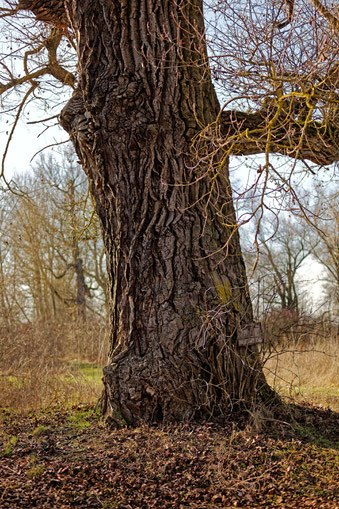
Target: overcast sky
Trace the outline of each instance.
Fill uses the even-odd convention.
[[[30,166],[30,160],[38,151],[51,144],[68,139],[68,134],[58,127],[52,128],[40,136],[45,127],[41,124],[28,125],[25,121],[20,121],[17,127],[13,138],[10,144],[5,164],[5,176],[8,181],[16,173],[28,170]],[[5,132],[10,128],[2,120],[0,123],[0,149],[1,157],[3,155],[8,137]],[[36,120],[43,117],[39,111],[32,120]]]

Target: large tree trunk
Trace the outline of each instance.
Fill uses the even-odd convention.
[[[254,321],[235,220],[226,162],[220,161],[213,174],[201,179],[204,168],[192,153],[191,142],[204,126],[214,121],[219,111],[219,106],[209,73],[203,35],[202,0],[164,0],[157,2],[150,0],[66,0],[77,39],[80,78],[79,88],[62,113],[62,124],[70,134],[89,179],[102,226],[108,262],[111,345],[109,362],[104,371],[106,409],[118,421],[134,424],[140,420],[176,420],[205,418],[225,413],[235,402],[252,402],[258,391],[258,381],[265,386],[254,346],[239,346],[239,330]],[[212,176],[214,192],[210,194]]]

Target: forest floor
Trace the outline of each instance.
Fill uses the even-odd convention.
[[[338,471],[337,435],[339,427],[339,413],[310,406],[290,406],[290,418],[273,419],[255,418],[250,426],[243,416],[234,416],[222,426],[211,424],[200,426],[159,427],[145,426],[137,428],[110,429],[103,424],[93,406],[80,405],[67,410],[58,407],[27,413],[18,414],[8,410],[0,410],[0,507],[13,509],[30,507],[45,508],[217,508],[239,507],[248,508],[336,508],[335,491],[337,487]]]

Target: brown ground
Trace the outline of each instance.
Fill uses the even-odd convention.
[[[264,422],[255,421],[258,430],[262,424],[269,424],[264,431],[255,431],[240,416],[236,425],[230,421],[223,426],[212,425],[172,427],[142,427],[135,429],[110,430],[100,423],[96,414],[91,407],[77,407],[68,411],[57,409],[21,416],[2,410],[0,421],[0,507],[13,509],[33,507],[42,508],[198,508],[258,507],[336,509],[335,492],[338,469],[335,440],[339,422],[339,413],[309,407],[293,407],[294,417],[293,425],[276,420]]]

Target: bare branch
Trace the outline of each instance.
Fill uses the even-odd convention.
[[[12,9],[4,8],[0,8],[0,18],[2,18],[12,16],[16,14],[16,13],[20,11],[20,7],[18,6]]]
[[[10,132],[2,158],[2,162],[0,176],[2,178],[4,178],[4,167],[7,154],[9,146],[11,141],[16,127],[20,117],[21,113],[26,102],[29,97],[34,91],[37,88],[38,84],[33,82],[31,87],[30,88],[26,93],[21,102],[16,115],[15,121]]]
[[[74,88],[76,80],[75,76],[60,65],[57,58],[57,49],[62,39],[62,33],[53,31],[50,36],[46,38],[42,44],[31,50],[26,51],[24,55],[24,59],[23,63],[25,72],[24,76],[17,78],[12,75],[10,80],[5,84],[0,84],[0,95],[5,92],[11,89],[27,82],[31,83],[38,78],[44,75],[51,75],[63,84]],[[30,72],[28,68],[28,61],[29,57],[38,53],[46,47],[48,54],[48,64],[34,72]]]
[[[40,153],[49,148],[61,145],[69,142],[70,140],[69,138],[60,142],[56,142],[48,145],[44,147],[35,153],[30,160],[31,163],[35,157]]]
[[[266,110],[251,114],[247,114],[237,111],[224,111],[220,117],[220,129],[219,133],[224,140],[227,136],[227,146],[230,147],[229,155],[246,155],[264,153],[268,150],[271,153],[277,153],[299,159],[307,159],[319,165],[328,165],[339,160],[339,129],[337,125],[327,125],[314,121],[303,123],[294,122],[283,116],[276,119],[276,123],[270,124]]]
[[[325,7],[323,3],[318,0],[308,0],[319,12],[331,25],[334,30],[339,30],[339,18],[333,14]]]
[[[50,37],[46,40],[45,44],[48,54],[49,60],[47,68],[50,74],[54,76],[57,80],[66,85],[72,86],[73,90],[76,80],[75,76],[60,65],[57,58],[57,49],[62,39],[62,34],[57,32],[56,35],[52,33]]]
[[[46,122],[53,119],[56,119],[60,116],[58,115],[54,115],[52,116],[51,116],[47,118],[42,119],[34,121],[27,122],[28,125],[36,124]]]
[[[291,23],[293,15],[294,7],[294,0],[285,0],[285,5],[287,13],[287,20],[277,25],[279,29],[285,28],[287,25]]]
[[[35,80],[43,75],[48,74],[48,69],[45,67],[42,68],[32,73],[27,74],[19,78],[13,78],[12,80],[5,84],[0,84],[0,95],[9,90],[17,86],[25,83],[34,81]]]

